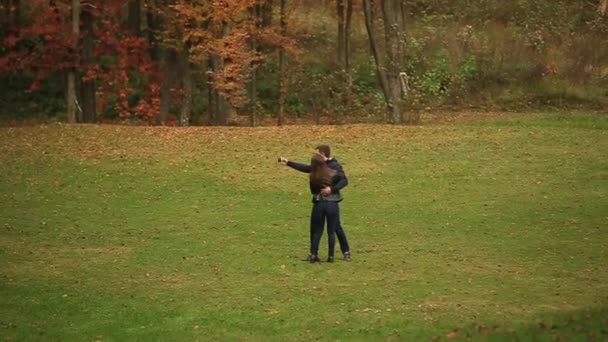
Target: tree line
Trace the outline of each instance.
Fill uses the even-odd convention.
[[[420,121],[420,108],[440,99],[445,103],[461,101],[463,97],[480,91],[476,88],[509,82],[509,74],[521,69],[521,65],[504,69],[503,75],[489,75],[497,63],[509,63],[507,54],[496,61],[497,44],[475,29],[503,22],[531,31],[511,30],[509,34],[525,37],[529,52],[521,53],[522,62],[533,56],[535,64],[526,65],[526,78],[538,74],[539,79],[556,72],[554,66],[546,61],[553,53],[546,41],[559,42],[563,32],[579,33],[590,39],[605,39],[607,0],[599,0],[593,6],[582,2],[528,0],[518,5],[506,5],[500,1],[446,0],[303,0],[296,1],[274,0],[1,0],[0,5],[1,38],[0,75],[13,89],[28,83],[25,91],[31,93],[54,88],[53,98],[61,94],[62,102],[57,108],[65,113],[65,121],[87,123],[106,118],[128,118],[159,124],[230,124],[243,118],[253,127],[271,116],[281,126],[289,116],[305,113],[328,114],[336,121],[352,112],[372,112],[384,122],[414,124]],[[590,73],[595,81],[605,81],[607,71],[598,66],[605,49],[601,49],[578,66],[574,60],[567,68]],[[318,27],[307,34],[306,13],[319,17]],[[432,28],[441,28],[436,31],[452,34],[444,39],[433,37]],[[316,56],[319,51],[333,51],[332,55]],[[331,27],[331,32],[318,31],[321,26]],[[493,51],[488,50],[488,44],[496,44]],[[447,27],[459,27],[450,32]]]

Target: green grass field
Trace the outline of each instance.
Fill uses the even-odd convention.
[[[253,128],[189,128],[51,125],[0,129],[0,338],[8,341],[43,340],[66,341],[315,340],[444,340],[448,339],[535,340],[607,340],[608,331],[608,117],[595,115],[534,114],[505,116],[412,127],[359,125],[345,126],[300,126]],[[306,162],[317,143],[329,143],[344,166],[350,181],[341,204],[342,220],[352,246],[353,262],[312,264],[301,261],[308,253],[310,199],[306,175],[275,163],[278,155]],[[321,259],[327,255],[326,235],[321,242]]]

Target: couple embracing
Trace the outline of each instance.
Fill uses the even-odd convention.
[[[340,221],[339,202],[343,199],[339,191],[349,183],[342,167],[338,161],[331,157],[329,145],[318,145],[312,157],[310,165],[290,161],[282,157],[279,158],[279,162],[301,172],[309,173],[309,182],[313,205],[310,220],[310,254],[306,260],[312,263],[320,262],[318,251],[325,224],[327,220],[328,242],[328,262],[334,262],[335,238],[337,234],[342,253],[345,261],[351,261],[350,250],[346,236]]]

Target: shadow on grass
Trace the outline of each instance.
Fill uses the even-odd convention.
[[[477,341],[482,340],[499,341],[608,341],[608,307],[599,307],[601,308],[588,309],[557,314],[548,314],[541,316],[532,323],[509,324],[491,323],[476,323],[449,331],[442,335],[433,337],[433,341],[453,340],[458,341]]]

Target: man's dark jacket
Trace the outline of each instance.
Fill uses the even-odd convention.
[[[332,179],[332,185],[330,186],[332,191],[330,195],[326,196],[322,196],[314,189],[312,184],[310,184],[311,188],[311,192],[313,195],[313,202],[324,201],[331,201],[338,202],[342,200],[341,192],[339,191],[348,185],[348,180],[342,167],[340,163],[335,159],[332,158],[327,160],[328,167],[336,171],[336,175]],[[310,173],[312,168],[310,165],[289,161],[286,164],[296,170],[306,173]]]

